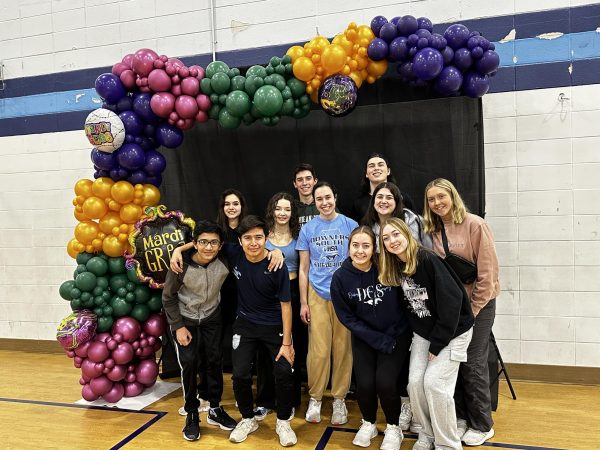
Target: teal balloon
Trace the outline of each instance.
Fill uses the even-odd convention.
[[[227,97],[226,104],[226,108],[229,113],[237,117],[241,117],[245,114],[249,112],[251,107],[251,101],[247,93],[243,91],[239,90],[235,90],[230,93]]]
[[[82,291],[92,291],[96,286],[96,275],[90,272],[83,272],[78,274],[75,279],[75,283],[76,287]]]
[[[211,86],[211,82],[210,78],[203,78],[200,83],[200,87],[202,92],[207,95],[211,95],[213,92],[213,90]]]
[[[211,86],[213,90],[216,94],[224,94],[228,92],[230,88],[231,81],[227,74],[222,72],[217,72],[211,79]]]
[[[85,264],[94,256],[93,254],[82,252],[84,253],[79,253],[76,258],[76,262],[79,264]]]
[[[229,66],[225,63],[221,61],[213,61],[206,66],[205,73],[206,77],[211,78],[211,79],[218,73],[223,73],[225,76],[229,70]]]
[[[75,286],[75,281],[71,280],[70,280],[63,282],[59,288],[59,294],[64,300],[68,300],[68,301],[72,300],[71,291]]]
[[[283,103],[283,99],[280,91],[275,87],[266,85],[259,88],[254,95],[254,105],[261,114],[268,117],[276,115],[280,110]]]
[[[125,261],[124,257],[120,256],[121,257],[113,257],[109,258],[108,262],[109,266],[109,272],[112,274],[126,274]]]
[[[273,56],[270,60],[269,64],[274,67],[278,66],[281,64],[281,60],[279,57],[275,56]]]
[[[306,84],[303,82],[295,78],[290,78],[286,83],[289,88],[290,88],[292,95],[294,98],[298,98],[305,94],[306,90]]]
[[[233,129],[238,128],[241,122],[240,118],[233,115],[229,113],[229,112],[226,108],[222,108],[219,113],[219,120],[218,118],[219,124],[224,128],[229,129]]]
[[[266,70],[263,66],[259,65],[254,65],[249,68],[246,73],[246,77],[252,76],[256,76],[262,78],[263,78],[267,75],[267,71]]]
[[[241,90],[241,91],[245,90],[245,87],[246,77],[239,75],[237,75],[231,79],[231,89],[232,91]]]
[[[133,307],[133,308],[130,314],[132,317],[140,322],[145,322],[148,318],[151,313],[151,312],[147,305],[143,304],[138,304]]]
[[[86,264],[87,270],[97,276],[101,276],[105,275],[108,271],[108,261],[100,257],[92,257]]]

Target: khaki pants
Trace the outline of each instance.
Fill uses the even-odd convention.
[[[331,377],[331,395],[337,399],[344,399],[349,389],[352,371],[352,356],[350,334],[349,330],[341,324],[336,315],[331,301],[321,298],[309,284],[308,291],[308,303],[310,310],[311,320],[308,329],[309,333],[308,346],[307,365],[309,392],[310,397],[320,401],[327,386],[331,367],[331,361],[333,361],[333,367]]]

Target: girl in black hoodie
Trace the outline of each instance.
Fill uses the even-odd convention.
[[[387,423],[384,440],[380,448],[384,450],[399,450],[403,437],[398,422],[400,411],[400,397],[397,380],[408,353],[411,335],[406,314],[398,295],[398,288],[379,284],[375,253],[375,236],[370,227],[362,226],[353,230],[349,237],[349,257],[333,275],[331,285],[331,293],[334,309],[341,323],[350,330],[352,339],[353,362],[356,381],[356,395],[363,418],[362,424],[353,441],[356,446],[368,447],[377,434],[376,419],[379,398]]]
[[[454,400],[454,391],[460,363],[466,360],[466,352],[472,336],[473,317],[469,299],[460,281],[440,257],[419,245],[404,222],[396,218],[390,218],[383,222],[380,237],[381,254],[379,280],[385,285],[402,287],[408,308],[408,316],[414,333],[411,352],[408,389],[413,413],[422,427],[413,450],[430,450],[434,448],[462,449],[457,429]]]

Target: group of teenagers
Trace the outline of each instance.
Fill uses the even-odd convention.
[[[199,411],[206,410],[208,423],[230,431],[229,441],[242,443],[271,409],[277,410],[276,430],[281,446],[295,445],[298,439],[290,424],[300,403],[303,376],[307,377],[309,401],[304,420],[310,423],[320,423],[324,394],[329,385],[332,402],[331,424],[340,425],[349,422],[345,400],[352,382],[362,419],[352,444],[367,448],[378,433],[376,418],[380,403],[386,423],[381,450],[399,450],[405,430],[418,434],[413,450],[462,449],[461,441],[470,446],[480,445],[494,436],[487,358],[499,287],[498,266],[493,234],[484,220],[468,211],[453,183],[443,178],[432,180],[425,188],[423,216],[411,211],[412,201],[397,188],[386,157],[372,153],[366,163],[363,195],[356,200],[348,217],[336,208],[337,192],[333,184],[318,180],[312,165],[304,163],[295,167],[293,182],[298,198],[282,191],[268,201],[264,219],[246,213],[246,201],[241,193],[231,188],[222,193],[216,221],[198,221],[191,242],[175,249],[163,292],[163,303],[181,370],[185,403],[180,413],[186,416],[183,438],[194,441],[200,437]],[[236,423],[220,404],[223,388],[223,363],[230,351],[234,396],[242,419]],[[466,280],[450,259],[450,255],[473,268],[475,275]],[[257,399],[252,394],[253,372],[257,374]]]

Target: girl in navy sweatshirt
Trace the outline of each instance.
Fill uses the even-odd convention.
[[[390,218],[383,223],[380,238],[381,249],[379,280],[385,285],[402,287],[408,310],[409,321],[414,332],[411,351],[408,388],[413,413],[422,427],[413,450],[430,450],[434,448],[462,449],[457,429],[454,400],[454,391],[460,363],[466,360],[466,353],[472,334],[473,318],[469,299],[460,281],[440,257],[419,245],[404,222],[396,218]]]
[[[411,335],[405,310],[398,296],[399,288],[382,285],[378,280],[377,260],[375,254],[375,236],[370,227],[362,226],[353,230],[349,237],[349,257],[333,275],[331,285],[331,293],[334,309],[341,323],[350,330],[352,341],[353,363],[356,380],[356,395],[363,418],[362,424],[353,441],[354,446],[368,447],[377,434],[376,419],[379,398],[387,423],[384,440],[380,448],[384,450],[399,450],[403,437],[402,432],[398,424],[400,412],[400,397],[397,380],[407,356]]]

